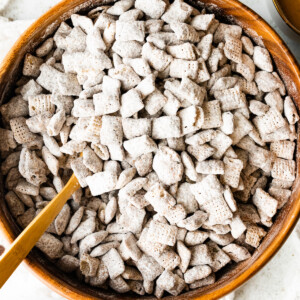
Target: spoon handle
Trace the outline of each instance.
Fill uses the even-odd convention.
[[[32,221],[13,242],[8,250],[1,256],[0,261],[0,288],[2,287],[18,266],[26,257],[33,247],[50,225],[55,218],[59,213],[66,202],[71,196],[80,186],[77,179],[74,174],[73,174],[69,181],[58,195],[54,198],[51,201]]]

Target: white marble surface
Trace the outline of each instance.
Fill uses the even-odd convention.
[[[258,274],[251,279],[243,286],[233,293],[226,297],[226,300],[300,300],[300,223],[278,253]],[[58,0],[0,0],[0,62],[18,37],[32,22],[35,19],[52,6],[59,2]],[[0,299],[11,300],[21,299],[24,300],[44,300],[65,299],[49,289],[31,274],[26,267],[22,264],[8,281],[4,287],[0,290]],[[272,3],[272,0],[242,0],[242,2],[250,7],[265,19],[281,36],[285,41],[299,62],[300,62],[300,37],[287,28],[278,15]],[[7,244],[0,235],[0,244]]]

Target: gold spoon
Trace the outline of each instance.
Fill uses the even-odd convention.
[[[67,201],[71,196],[80,186],[78,181],[74,174],[73,174],[67,183],[57,196],[53,199],[50,202],[32,221],[22,232],[17,238],[11,245],[9,249],[1,256],[0,261],[0,289],[19,265],[23,261],[34,246],[50,225],[55,218],[59,213]]]

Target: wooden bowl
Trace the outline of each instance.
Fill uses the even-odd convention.
[[[293,189],[292,197],[276,217],[274,224],[260,246],[251,258],[235,266],[229,266],[218,275],[218,279],[215,284],[185,293],[177,297],[166,297],[170,299],[216,299],[230,292],[242,284],[262,268],[275,254],[283,244],[291,232],[299,217],[300,209],[299,197],[300,193],[299,176],[297,176]],[[283,41],[265,21],[250,9],[235,0],[204,0],[200,1],[192,0],[187,2],[198,8],[205,6],[219,18],[225,22],[234,23],[242,26],[245,31],[257,44],[265,46],[270,52],[281,76],[286,85],[288,92],[293,98],[298,108],[300,107],[300,75],[299,66]],[[96,6],[108,3],[104,0],[64,0],[50,10],[33,24],[17,41],[6,57],[0,69],[0,101],[2,102],[8,99],[12,93],[12,89],[20,72],[24,55],[32,50],[55,31],[61,22],[69,18],[72,13],[83,12]],[[84,300],[91,299],[114,299],[155,298],[151,297],[139,297],[135,295],[118,295],[110,290],[106,291],[91,287],[60,271],[37,249],[33,249],[26,260],[26,263],[36,276],[52,289],[68,299]],[[0,229],[11,243],[21,230],[13,220],[6,206],[3,195],[3,184],[0,184]],[[297,154],[297,169],[299,174],[299,145],[298,141]]]

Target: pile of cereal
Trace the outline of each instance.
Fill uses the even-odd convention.
[[[78,278],[95,287],[110,287],[119,293],[134,292],[140,295],[153,294],[160,299],[166,293],[173,295],[214,283],[218,271],[225,266],[248,259],[265,236],[275,214],[288,201],[295,176],[295,124],[299,118],[292,100],[286,93],[285,86],[275,71],[268,50],[259,46],[254,46],[239,26],[220,23],[213,14],[199,11],[180,0],[176,0],[171,4],[164,0],[122,0],[111,6],[96,7],[85,16],[74,14],[68,24],[63,22],[53,36],[49,38],[32,54],[27,54],[24,61],[23,76],[17,83],[16,95],[0,108],[5,128],[0,129],[1,140],[0,149],[4,160],[0,168],[5,179],[7,205],[21,227],[26,227],[33,219],[63,187],[74,172],[81,186],[68,202],[36,245],[65,272],[75,272]]]

